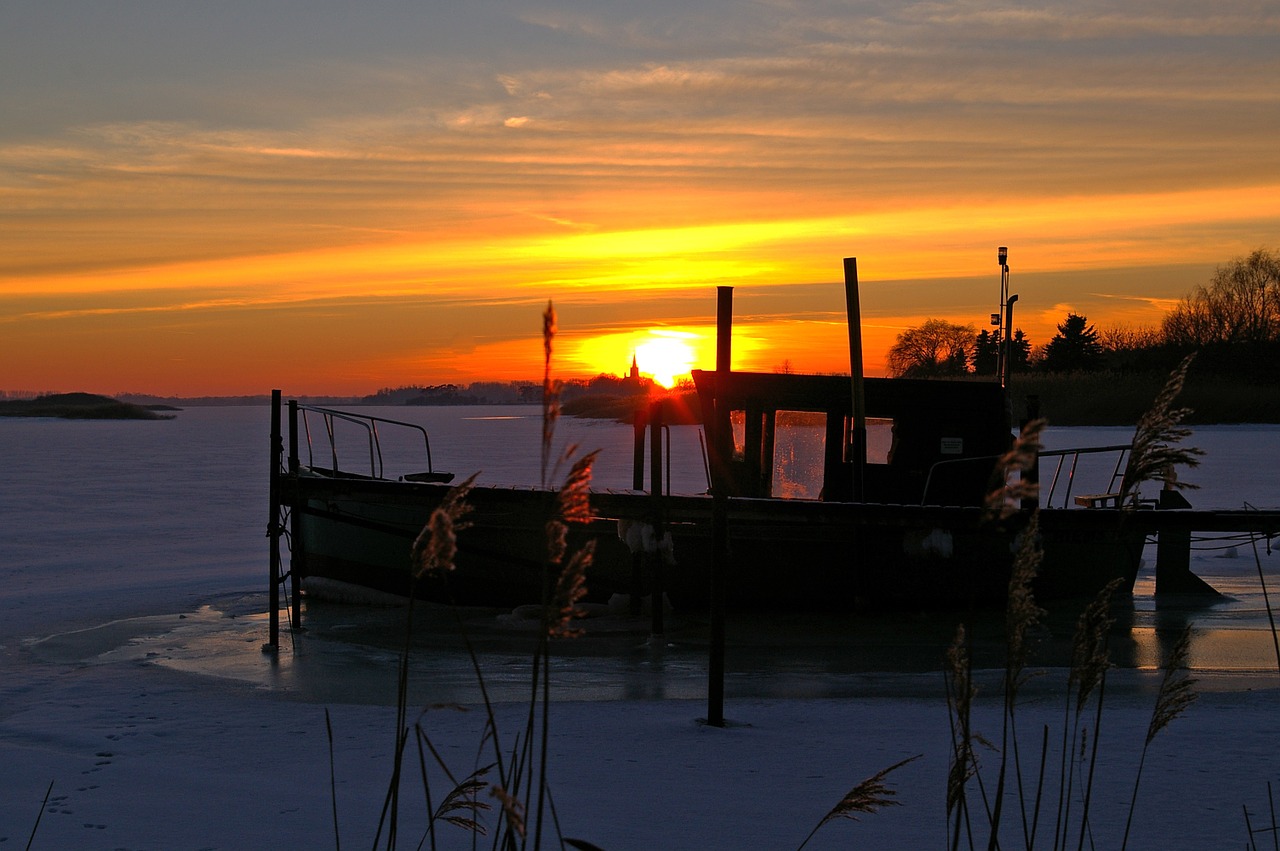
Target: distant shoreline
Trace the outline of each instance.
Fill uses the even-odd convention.
[[[173,419],[173,415],[158,412],[180,410],[166,405],[144,406],[94,394],[84,393],[66,393],[41,396],[32,399],[0,401],[0,416],[11,417],[76,419],[143,420],[160,420]]]
[[[1037,399],[1041,415],[1055,426],[1133,426],[1156,398],[1167,376],[1157,372],[1104,372],[1052,374],[1014,374],[1009,381],[1015,421],[1026,413],[1028,396]],[[1192,410],[1184,421],[1189,425],[1228,424],[1280,424],[1280,385],[1261,385],[1235,376],[1191,373],[1176,403]],[[148,413],[135,418],[154,419],[156,411],[198,407],[271,405],[271,395],[176,397],[128,393],[114,398],[82,394],[52,394],[33,399],[0,401],[0,416],[86,416],[87,401],[67,406],[74,410],[30,413],[38,401],[84,397],[121,407],[118,412],[103,411],[103,418],[121,418],[129,405]],[[629,421],[636,397],[606,393],[582,393],[562,401],[563,416]],[[317,395],[291,397],[304,404],[332,407],[359,407],[372,406],[415,407],[425,404],[419,396],[406,396],[412,403],[373,396],[343,396]],[[468,395],[431,397],[431,406],[519,405],[537,407],[539,400],[479,400]],[[697,422],[696,395],[676,392],[665,398],[684,399],[668,422]]]

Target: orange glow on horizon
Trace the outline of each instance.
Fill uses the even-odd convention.
[[[565,381],[638,370],[664,383],[714,365],[715,288],[735,287],[733,369],[838,374],[850,369],[840,260],[858,258],[865,374],[880,375],[895,336],[932,318],[987,330],[998,300],[995,246],[1010,246],[1015,328],[1042,347],[1070,311],[1102,331],[1157,328],[1170,307],[1235,259],[1280,248],[1280,160],[1274,140],[1280,93],[1274,85],[1273,22],[1249,3],[1088,16],[1065,3],[1018,15],[1005,4],[977,2],[940,14],[887,15],[863,4],[746,4],[735,8],[732,37],[721,37],[708,9],[556,4],[537,12],[520,4],[400,4],[359,20],[328,14],[296,28],[270,5],[170,4],[162,21],[140,20],[107,4],[90,16],[56,3],[29,4],[4,56],[19,73],[9,75],[0,171],[6,223],[0,234],[0,391],[76,391],[184,396],[260,394],[276,386],[300,395],[361,396],[394,386],[542,380],[541,312],[550,299],[562,317],[552,368]],[[989,50],[994,21],[1004,47]]]
[[[1054,199],[1022,203],[1013,225],[1006,211],[972,212],[944,204],[843,215],[819,204],[798,212],[780,209],[775,220],[583,232],[539,222],[497,236],[459,225],[438,233],[279,253],[3,277],[0,286],[18,307],[1,316],[0,358],[17,367],[11,389],[86,389],[108,393],[128,390],[182,395],[254,393],[278,383],[311,393],[367,392],[395,384],[531,379],[541,375],[540,343],[523,332],[536,333],[539,299],[587,306],[607,317],[609,304],[632,299],[630,312],[616,330],[562,326],[556,369],[564,378],[625,373],[635,353],[641,371],[665,386],[695,367],[714,368],[714,285],[730,283],[746,294],[754,287],[820,284],[839,294],[840,257],[855,255],[864,285],[863,354],[866,375],[883,375],[885,353],[898,333],[931,317],[982,327],[996,299],[993,245],[1012,246],[1013,289],[1022,293],[1015,322],[1037,346],[1046,343],[1067,311],[1083,313],[1098,328],[1157,324],[1177,295],[1152,289],[1144,295],[1110,294],[1081,286],[1068,293],[1024,290],[1025,274],[1080,274],[1157,263],[1172,266],[1204,261],[1205,243],[1178,240],[1179,228],[1229,227],[1240,216],[1280,216],[1280,189],[1256,187],[1216,193],[1197,191]],[[734,369],[848,372],[848,338],[842,320],[794,319],[784,298],[734,325]],[[970,279],[980,308],[959,316],[956,308],[909,299],[908,281]],[[705,292],[706,299],[667,326],[669,315],[634,316],[637,292],[670,301]],[[490,305],[521,307],[530,304],[528,326],[491,328],[483,317]],[[466,305],[466,320],[433,325],[438,302]],[[387,323],[399,301],[421,315],[414,326]],[[133,351],[144,344],[167,353],[163,364]],[[706,324],[686,324],[704,305]],[[1218,262],[1249,249],[1232,247]]]

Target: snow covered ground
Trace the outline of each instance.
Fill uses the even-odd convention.
[[[316,607],[309,632],[264,655],[266,409],[189,410],[170,423],[0,423],[5,482],[0,503],[0,848],[24,847],[39,817],[33,848],[138,849],[335,848],[326,711],[332,722],[337,819],[343,847],[371,847],[392,766],[396,643],[371,633],[369,610]],[[650,646],[642,627],[589,636],[563,648],[555,662],[548,775],[563,832],[609,849],[794,848],[855,783],[909,756],[924,754],[887,778],[901,806],[826,825],[806,848],[944,848],[948,715],[937,665],[950,625],[921,621],[882,625],[883,631],[826,634],[787,647],[779,632],[741,629],[731,642],[726,729],[705,726],[703,633],[699,625],[675,623],[662,645]],[[1213,610],[1159,610],[1141,598],[1108,684],[1090,823],[1096,848],[1118,848],[1158,682],[1157,663],[1173,626],[1190,621],[1201,698],[1156,738],[1147,759],[1129,849],[1246,847],[1245,807],[1257,828],[1268,820],[1268,783],[1280,787],[1280,681],[1259,601],[1253,553],[1245,547],[1197,555],[1194,569],[1241,593]],[[414,663],[412,715],[424,710],[423,727],[459,777],[485,759],[474,682],[455,646],[442,637]],[[1192,439],[1211,451],[1198,475],[1208,499],[1276,506],[1280,428],[1218,426]],[[499,731],[507,748],[522,727],[527,661],[520,635],[482,634],[482,656],[497,696]],[[1050,665],[1029,687],[1019,715],[1025,766],[1048,725],[1052,767],[1062,723],[1062,668]],[[416,777],[406,780],[399,847],[418,847],[425,811]],[[990,740],[999,737],[998,673],[982,670],[976,725]],[[1020,816],[1006,810],[1003,847],[1022,846]],[[472,847],[466,833],[445,826],[440,847]],[[1047,847],[1054,819],[1051,805],[1040,816],[1037,847]],[[1273,589],[1280,589],[1276,557],[1262,550],[1262,564]]]

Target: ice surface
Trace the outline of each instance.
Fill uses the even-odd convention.
[[[338,815],[343,845],[370,846],[389,777],[394,729],[395,611],[352,608],[308,611],[313,629],[273,655],[260,651],[265,638],[267,409],[191,409],[166,422],[0,421],[0,766],[0,847],[25,845],[50,782],[54,785],[33,848],[312,848],[333,846],[325,709],[332,715]],[[927,620],[794,630],[787,624],[739,624],[731,647],[726,730],[705,727],[705,625],[676,621],[660,643],[635,624],[564,646],[555,663],[549,772],[564,831],[609,849],[793,848],[854,783],[907,756],[925,754],[890,778],[902,807],[827,825],[807,848],[941,848],[949,730],[937,663],[950,627]],[[1123,662],[1109,682],[1092,827],[1099,847],[1117,847],[1169,632],[1188,621],[1197,632],[1192,654],[1204,694],[1151,746],[1130,849],[1242,847],[1246,840],[1242,806],[1263,822],[1268,782],[1280,780],[1280,689],[1251,546],[1235,542],[1198,553],[1192,567],[1232,596],[1210,609],[1155,608],[1140,586]],[[1190,499],[1198,507],[1279,506],[1280,426],[1199,427],[1190,442],[1208,450]],[[413,669],[414,707],[453,703],[425,711],[425,729],[459,775],[476,765],[482,718],[465,655],[443,631],[425,642]],[[486,454],[468,458],[458,447],[478,422],[451,433],[446,411],[426,411],[437,465],[464,474],[481,457],[495,479],[536,477],[536,463],[492,448],[537,437],[537,419],[484,421]],[[477,632],[481,658],[498,697],[500,729],[508,745],[522,724],[528,638],[490,625]],[[1060,669],[1050,657],[1018,717],[1023,730],[1061,729]],[[624,454],[601,469],[627,487],[629,431],[607,424],[564,422],[563,436]],[[990,738],[998,732],[998,673],[982,670],[978,725]],[[1059,429],[1049,431],[1049,445],[1127,442],[1131,430]],[[424,807],[410,789],[402,822],[402,847],[416,846]],[[1264,544],[1259,557],[1275,598],[1280,578]],[[471,847],[456,829],[441,847]],[[1004,844],[1022,844],[1011,818]]]

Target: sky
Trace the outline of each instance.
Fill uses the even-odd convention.
[[[1271,2],[855,2],[784,0],[371,2],[7,2],[0,10],[0,391],[140,392],[178,395],[366,393],[392,386],[542,377],[542,313],[551,300],[559,318],[553,367],[564,378],[623,372],[636,354],[642,373],[670,372],[673,352],[713,369],[716,287],[735,287],[734,368],[849,371],[842,258],[857,257],[866,372],[883,375],[884,352],[898,333],[931,317],[986,327],[1001,298],[996,246],[1007,245],[1016,325],[1042,345],[1070,311],[1100,328],[1150,326],[1219,266],[1258,248],[1280,249],[1280,7]]]

